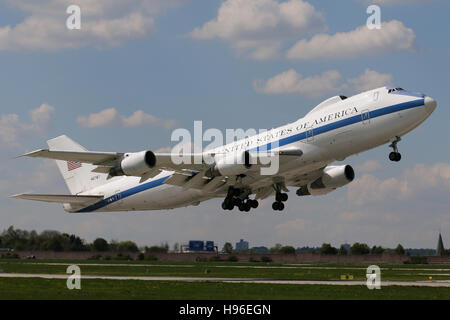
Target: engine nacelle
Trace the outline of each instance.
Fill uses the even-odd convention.
[[[326,194],[332,191],[349,183],[354,180],[355,174],[353,168],[349,165],[342,166],[330,166],[326,167],[323,171],[323,175],[313,182],[307,185],[303,186],[298,189],[296,193],[300,196],[309,195],[321,195]]]
[[[221,175],[222,176],[233,176],[245,173],[246,171],[250,169],[252,165],[249,152],[245,151],[239,152],[229,153],[225,155],[216,155],[215,159],[215,165],[212,171],[212,175],[215,176]]]
[[[151,169],[156,165],[156,158],[155,154],[151,151],[140,151],[142,152],[130,153],[124,154],[123,159],[121,160],[119,168],[113,168],[110,173],[113,176],[119,175],[134,176],[140,176],[147,172]]]

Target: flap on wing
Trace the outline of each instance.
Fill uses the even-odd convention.
[[[178,186],[184,186],[184,185],[192,175],[192,174],[189,173],[175,172],[171,177],[164,182],[164,184],[166,184]]]
[[[60,203],[71,203],[69,204],[88,205],[94,203],[105,198],[103,195],[60,195],[38,194],[19,194],[11,196],[11,198],[16,198],[30,200],[47,202]]]
[[[79,162],[86,163],[90,163],[95,165],[104,164],[115,160],[123,155],[123,153],[105,152],[93,152],[87,151],[83,152],[69,151],[56,151],[45,149],[41,149],[22,155],[29,157],[38,157],[51,159],[58,160]]]
[[[165,184],[174,185],[182,187],[186,189],[197,189],[201,190],[205,192],[214,192],[226,183],[225,177],[219,176],[212,179],[204,176],[204,172],[201,172],[194,174],[185,171],[183,172],[176,172],[168,179],[164,182]]]

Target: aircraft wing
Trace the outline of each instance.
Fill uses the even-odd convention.
[[[178,164],[173,162],[173,158],[171,153],[154,153],[150,151],[144,151],[144,153],[149,152],[154,160],[154,166],[134,174],[128,174],[131,175],[141,177],[140,183],[157,175],[163,170],[173,171],[179,174],[165,183],[191,188],[202,189],[208,184],[207,192],[213,192],[222,186],[226,181],[223,176],[219,179],[215,179],[214,183],[209,184],[214,177],[206,177],[206,171],[212,166],[204,161],[206,156],[216,156],[212,153],[192,153],[183,155],[183,161]],[[22,155],[29,157],[42,158],[91,164],[95,166],[91,171],[99,173],[108,174],[108,178],[116,175],[120,175],[124,173],[117,174],[117,169],[121,169],[123,161],[131,154],[119,152],[72,151],[41,149]],[[289,149],[287,150],[271,152],[271,156],[275,155],[280,156],[280,161],[289,161],[294,158],[302,156],[303,152],[297,149]]]
[[[120,165],[120,161],[125,157],[127,153],[117,152],[74,151],[51,150],[47,149],[41,149],[22,155],[22,156],[38,158],[45,158],[49,159],[67,161],[92,164],[92,165],[98,166],[91,171],[106,174],[110,173],[111,169]],[[204,169],[208,166],[203,163],[197,164],[193,161],[197,158],[202,159],[203,154],[191,154],[187,155],[190,164],[180,163],[182,164],[177,164],[173,163],[171,153],[154,153],[156,160],[156,165],[143,174],[139,175],[142,179],[141,182],[151,178],[156,175],[162,170],[171,170],[175,171],[182,170],[200,170]]]
[[[40,201],[46,202],[61,203],[66,203],[78,205],[89,205],[105,198],[103,195],[60,195],[38,194],[19,194],[11,196],[11,198],[15,198],[22,199]]]

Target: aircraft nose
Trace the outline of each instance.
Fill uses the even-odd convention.
[[[428,114],[431,114],[435,109],[437,105],[437,101],[432,98],[428,96],[426,96],[424,101],[425,107],[426,110]]]

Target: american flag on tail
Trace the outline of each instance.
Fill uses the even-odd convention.
[[[71,171],[76,169],[82,167],[82,163],[78,162],[71,161],[67,161],[68,172],[69,171]]]

